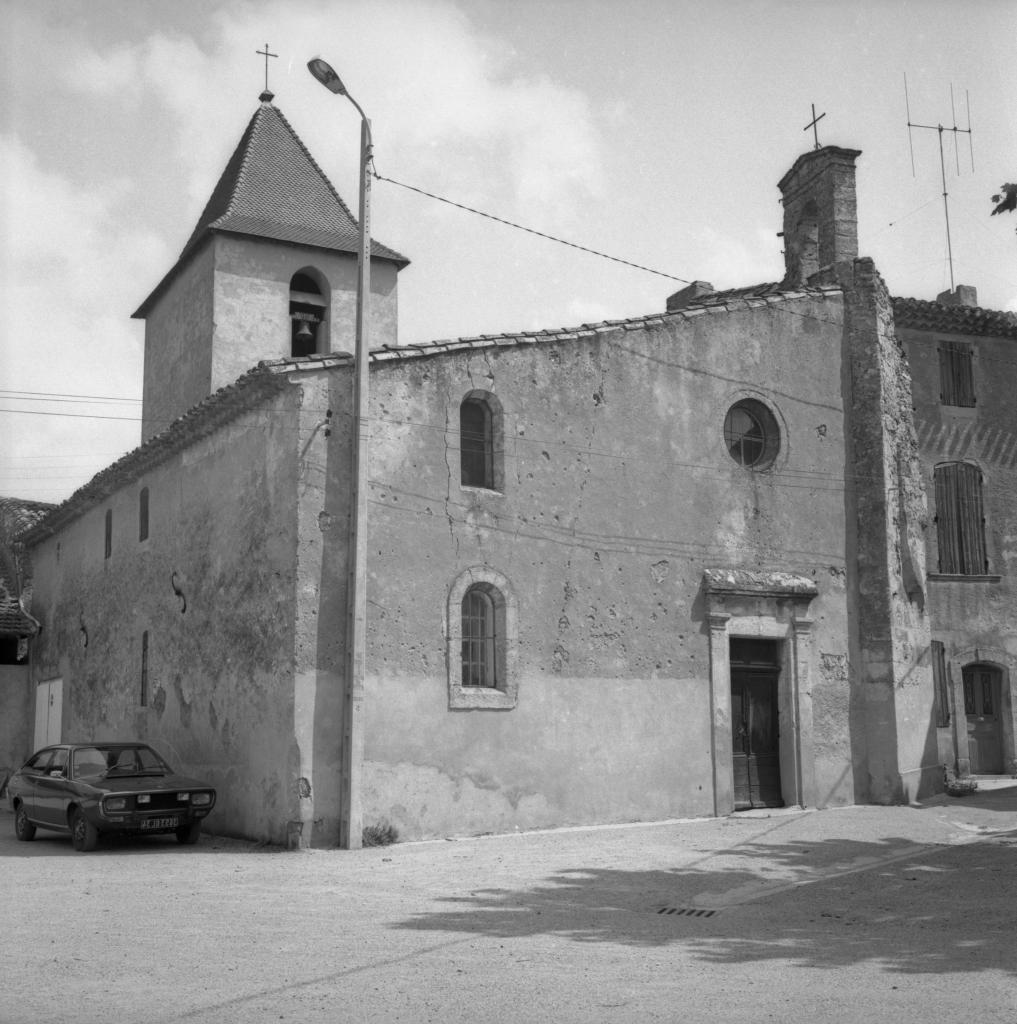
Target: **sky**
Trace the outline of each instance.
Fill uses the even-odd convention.
[[[412,260],[399,279],[400,343],[568,326],[658,312],[684,281],[707,280],[719,289],[781,279],[783,268],[778,180],[813,143],[811,106],[815,105],[820,143],[856,149],[860,254],[873,257],[892,294],[932,300],[950,284],[938,126],[972,130],[942,133],[954,282],[976,286],[982,307],[1017,310],[1017,215],[991,216],[991,195],[1017,176],[1017,0],[459,0],[0,0],[0,333],[0,495],[58,502],[139,442],[144,324],[130,316],[174,263],[251,116],[265,83],[264,44],[272,49],[268,80],[274,101],[353,210],[357,204],[358,114],[311,79],[305,62],[318,55],[332,63],[371,120],[378,174],[642,267],[637,269],[520,231],[382,180],[372,188],[372,234]]]

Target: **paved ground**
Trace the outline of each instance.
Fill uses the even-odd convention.
[[[10,814],[0,814],[0,1020],[6,1024],[135,1024],[260,1024],[264,1022],[611,1022],[860,1021],[1017,1023],[1017,785],[956,799],[939,797],[921,807],[802,812],[401,845],[361,852],[286,853],[210,836],[191,849],[157,837],[100,847],[96,854],[74,854],[67,838],[40,834],[32,844],[15,843]]]

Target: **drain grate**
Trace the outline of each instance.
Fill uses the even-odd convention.
[[[657,910],[658,915],[670,915],[708,918],[716,915],[719,911],[712,909],[707,909],[691,907],[671,907],[665,906]]]

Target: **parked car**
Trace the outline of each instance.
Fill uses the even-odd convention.
[[[152,747],[139,742],[52,745],[37,752],[9,779],[8,790],[18,841],[32,841],[38,828],[71,834],[74,849],[85,853],[95,848],[100,834],[175,834],[181,844],[197,843],[203,822],[216,803],[216,790],[206,783],[178,775]]]

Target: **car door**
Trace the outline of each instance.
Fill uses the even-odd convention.
[[[18,773],[17,780],[14,785],[12,795],[16,795],[21,801],[30,819],[36,820],[36,803],[38,783],[51,759],[53,754],[53,748],[47,748],[34,754]]]
[[[66,810],[69,800],[68,759],[68,750],[64,748],[56,748],[51,759],[36,780],[35,807],[34,818],[41,825],[52,827],[67,827]]]

